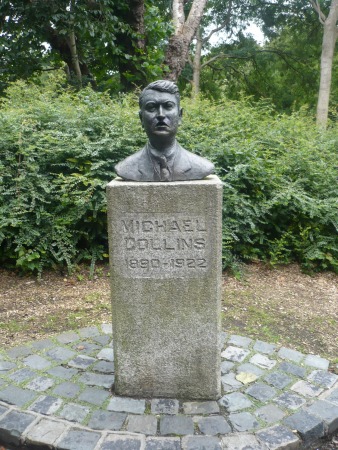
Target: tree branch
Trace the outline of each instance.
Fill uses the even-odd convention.
[[[318,0],[310,0],[310,2],[312,6],[317,13],[319,18],[320,23],[323,25],[325,24],[326,17],[322,11]]]
[[[204,37],[202,41],[203,44],[207,42],[211,37],[213,34],[221,30],[227,26],[229,24],[231,15],[232,4],[232,0],[230,0],[228,5],[226,18],[219,26],[212,30],[211,31],[208,36]]]

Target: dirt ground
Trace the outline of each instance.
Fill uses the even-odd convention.
[[[223,301],[222,305],[223,329],[228,332],[272,342],[307,353],[318,354],[327,358],[331,361],[330,370],[338,374],[338,276],[332,273],[322,273],[311,276],[302,273],[297,265],[272,269],[262,264],[243,265],[240,280],[224,273],[223,280]],[[109,267],[99,265],[92,280],[86,268],[80,268],[71,276],[53,272],[44,272],[41,282],[31,276],[21,276],[15,273],[0,269],[0,348],[7,348],[54,335],[64,331],[111,321],[111,312],[109,286]],[[312,449],[338,449],[338,434],[329,442]]]

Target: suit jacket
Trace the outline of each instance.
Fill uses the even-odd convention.
[[[211,162],[204,158],[194,154],[186,150],[177,143],[176,154],[172,170],[172,181],[182,181],[202,179],[214,171],[214,166]],[[115,167],[115,171],[117,175],[126,180],[133,181],[157,181],[155,175],[154,166],[150,156],[147,150],[147,145],[144,148],[120,162]]]

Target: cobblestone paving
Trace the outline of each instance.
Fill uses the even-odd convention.
[[[338,376],[328,372],[329,361],[314,355],[305,355],[297,351],[244,337],[222,333],[222,397],[217,401],[193,401],[178,399],[149,399],[114,397],[114,359],[110,326],[104,323],[102,326],[85,328],[8,350],[0,349],[0,443],[10,446],[28,445],[63,450],[251,450],[303,448],[338,429]]]

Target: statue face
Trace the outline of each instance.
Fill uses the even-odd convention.
[[[163,139],[172,137],[176,135],[178,127],[181,123],[182,111],[179,107],[177,99],[174,94],[152,90],[146,91],[142,100],[141,109],[139,113],[142,125],[149,138],[153,137],[159,138],[163,137]]]

